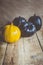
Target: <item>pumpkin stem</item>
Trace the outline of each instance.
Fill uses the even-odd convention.
[[[13,23],[10,24],[13,25]]]
[[[33,15],[36,16],[36,14]]]

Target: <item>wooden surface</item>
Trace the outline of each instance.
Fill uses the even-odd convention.
[[[32,14],[33,16],[35,12],[37,16],[38,14],[42,19],[42,26],[41,30],[35,33],[32,37],[24,38],[19,38],[21,39],[17,42],[12,44],[10,44],[0,41],[0,65],[43,65],[43,0],[0,0],[0,27],[4,25],[8,22],[12,22],[14,18],[18,16],[22,16],[26,18],[28,21],[28,19]]]

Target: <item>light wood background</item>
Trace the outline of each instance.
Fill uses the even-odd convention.
[[[4,25],[8,22],[12,22],[15,17],[22,16],[26,18],[27,21],[29,17],[35,14],[40,16],[42,20],[42,26],[41,30],[36,33],[31,37],[25,38],[19,38],[21,39],[17,42],[13,44],[9,44],[4,42],[0,42],[0,65],[43,65],[43,0],[0,0],[0,27]]]

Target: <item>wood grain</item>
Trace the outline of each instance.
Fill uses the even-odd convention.
[[[12,44],[8,44],[5,56],[3,63],[3,65],[20,65],[18,64],[22,65],[20,64],[24,65],[24,54],[23,43],[23,39],[21,39],[16,43]]]
[[[0,65],[4,64],[3,63],[4,58],[6,50],[7,44],[8,43],[3,42],[0,42]]]
[[[3,62],[3,65],[9,65],[9,62],[11,65],[11,60],[13,53],[14,44],[8,44],[7,47],[5,55]]]
[[[29,65],[30,63],[31,65],[32,60],[31,56],[35,57],[34,56],[34,55],[38,55],[37,54],[42,52],[40,47],[39,44],[38,39],[37,41],[36,33],[35,35],[29,38],[24,38],[24,43],[25,55],[25,64]]]
[[[26,18],[27,20],[32,14],[33,16],[35,12],[37,15],[43,16],[43,0],[37,0],[39,1],[35,0],[0,0],[0,25],[2,26],[8,22],[8,21],[12,21],[15,17],[20,16],[22,16]],[[34,5],[34,3],[35,3],[35,4]]]
[[[32,56],[32,59],[35,60],[31,62],[31,64],[36,65],[43,65],[43,52],[41,53],[40,53],[36,55]]]
[[[34,61],[34,59],[30,57],[34,57],[34,55],[38,55],[37,54],[42,52],[41,47],[40,49],[39,43],[37,39],[36,34],[35,35],[29,38],[21,38],[15,45],[9,44],[7,48],[5,57],[3,65],[23,65],[28,64],[26,65],[31,64],[32,61]],[[10,52],[10,50],[11,50],[11,51]],[[33,55],[33,53],[34,53],[34,54]]]

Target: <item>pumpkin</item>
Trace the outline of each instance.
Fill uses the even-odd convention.
[[[13,23],[9,24],[11,25],[6,25],[4,28],[4,40],[7,42],[12,43],[18,41],[21,35],[21,31],[20,30],[17,26],[13,25]]]
[[[40,16],[36,16],[36,14],[35,14],[29,18],[28,23],[29,21],[35,25],[37,31],[41,29],[42,24],[42,20]]]

